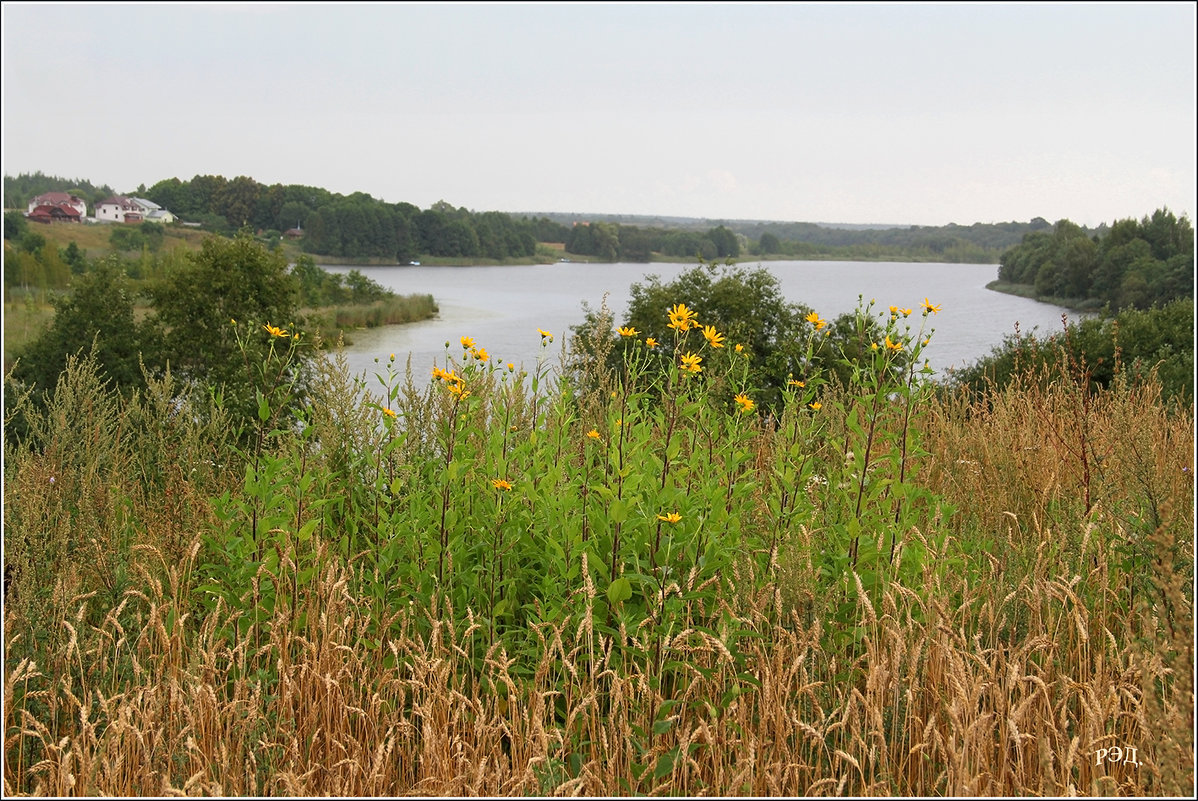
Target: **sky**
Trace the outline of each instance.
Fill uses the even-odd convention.
[[[84,4],[3,2],[3,174],[53,174],[129,192],[171,177],[248,176],[264,184],[301,184],[427,208],[440,200],[475,211],[661,215],[712,219],[915,225],[1067,219],[1091,227],[1167,208],[1194,220],[1196,185],[1196,3],[613,3],[322,3]]]

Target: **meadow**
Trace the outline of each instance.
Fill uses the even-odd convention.
[[[11,398],[4,424],[21,416],[25,439],[5,442],[4,785],[5,795],[955,795],[1188,795],[1193,788],[1193,411],[1163,400],[1153,379],[1094,390],[1080,365],[1023,370],[1010,385],[973,395],[940,391],[922,354],[937,306],[857,310],[862,334],[878,329],[843,383],[815,371],[791,376],[780,407],[761,409],[746,379],[750,354],[680,303],[668,311],[673,342],[656,342],[627,327],[588,345],[589,363],[525,372],[467,336],[447,345],[446,369],[387,363],[376,376],[353,376],[334,348],[316,359],[316,378],[299,402],[285,379],[299,344],[265,320],[248,333],[273,345],[257,375],[258,421],[240,432],[214,395],[206,406],[182,406],[169,374],[130,398],[111,392],[88,358],[72,359],[46,407]],[[633,341],[619,371],[604,366],[614,338]],[[814,316],[808,355],[818,348],[827,323]],[[547,349],[565,332],[529,331]],[[410,373],[433,368],[431,385]]]

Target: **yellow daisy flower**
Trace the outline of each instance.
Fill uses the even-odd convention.
[[[669,310],[668,315],[670,320],[669,327],[679,331],[684,332],[698,325],[695,319],[697,313],[688,308],[685,304],[679,303]]]

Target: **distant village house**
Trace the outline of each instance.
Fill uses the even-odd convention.
[[[174,214],[151,201],[142,198],[121,196],[113,196],[97,204],[95,216],[98,221],[105,222],[138,223],[145,221],[164,223],[174,222],[177,218]]]
[[[26,217],[32,221],[48,223],[60,221],[79,222],[86,214],[86,202],[79,197],[63,192],[49,192],[38,196],[30,202]]]
[[[138,223],[143,222],[143,212],[141,207],[137,205],[129,198],[122,196],[113,196],[101,202],[96,205],[95,216],[98,221],[105,222]]]

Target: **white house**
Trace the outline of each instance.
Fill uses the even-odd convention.
[[[86,203],[83,199],[65,192],[48,192],[34,198],[28,205],[27,215],[32,215],[38,207],[44,206],[51,207],[68,207],[75,210],[80,218],[85,217],[87,209]]]
[[[139,223],[143,221],[144,215],[142,208],[131,199],[124,196],[113,196],[97,204],[95,210],[95,218],[102,222]]]

